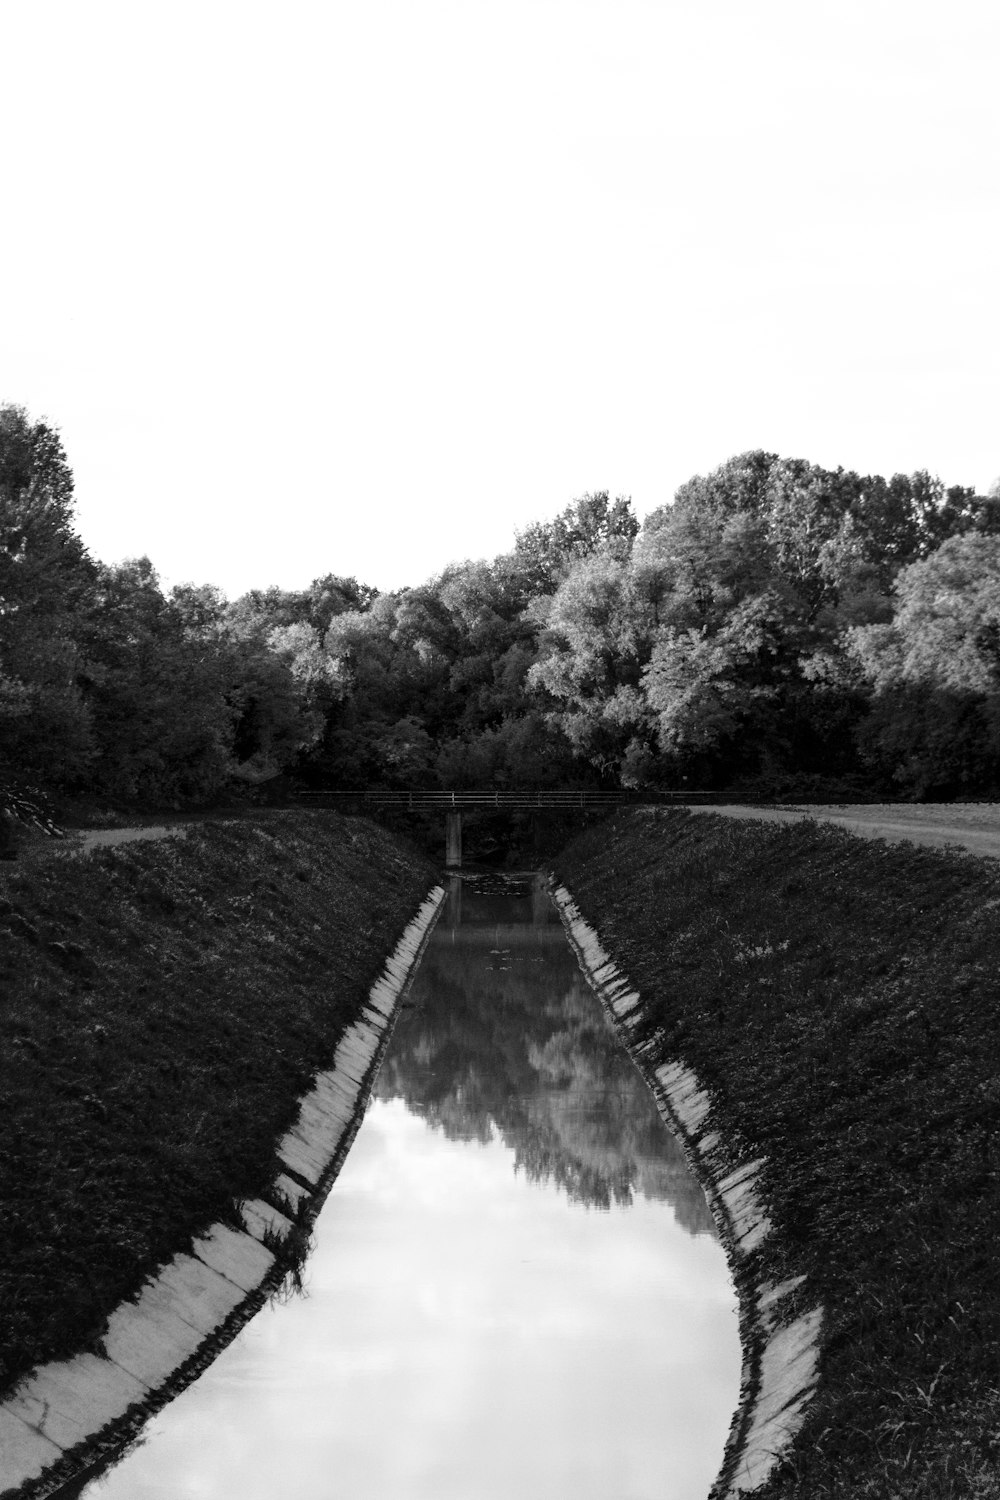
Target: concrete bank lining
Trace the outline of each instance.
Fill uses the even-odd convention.
[[[552,885],[552,895],[583,972],[614,1023],[623,1042],[652,1091],[662,1116],[680,1140],[690,1164],[703,1187],[718,1225],[740,1301],[740,1329],[743,1353],[740,1399],[710,1500],[732,1500],[760,1488],[791,1445],[817,1384],[822,1310],[818,1305],[794,1318],[787,1313],[790,1294],[801,1307],[803,1276],[775,1285],[760,1279],[758,1249],[772,1232],[757,1185],[764,1160],[739,1161],[717,1131],[711,1130],[712,1100],[691,1069],[681,1062],[655,1063],[652,1046],[634,1041],[635,1026],[644,1013],[643,1001],[626,976],[618,969],[564,887]]]
[[[218,1223],[146,1282],[135,1299],[119,1305],[110,1316],[100,1350],[39,1366],[0,1406],[0,1500],[30,1500],[50,1494],[124,1446],[150,1416],[202,1372],[283,1281],[351,1145],[389,1037],[397,1006],[409,985],[446,896],[441,886],[433,888],[407,927],[370,992],[360,1017],[341,1037],[331,1068],[318,1075],[301,1101],[297,1121],[276,1146],[280,1170],[265,1197],[240,1204],[242,1229]]]

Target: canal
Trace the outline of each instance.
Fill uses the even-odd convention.
[[[361,1130],[319,1218],[304,1287],[261,1312],[199,1380],[149,1423],[137,1447],[81,1491],[90,1500],[299,1500],[570,1500],[704,1500],[718,1467],[738,1395],[740,1360],[735,1297],[705,1199],[583,978],[539,877],[453,876],[449,898],[397,1025]]]

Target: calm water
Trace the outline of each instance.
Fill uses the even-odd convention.
[[[149,1424],[142,1445],[83,1493],[92,1500],[460,1500],[704,1500],[718,1467],[738,1392],[740,1359],[735,1301],[703,1196],[582,978],[539,881],[457,878],[397,1029],[362,1129],[317,1224],[304,1295],[261,1313],[199,1381]]]

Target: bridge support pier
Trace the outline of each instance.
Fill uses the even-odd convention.
[[[453,874],[448,877],[448,888],[447,904],[443,920],[451,927],[453,934],[462,922],[462,908],[463,884],[461,876]]]
[[[462,863],[462,813],[458,811],[447,811],[446,816],[446,852],[445,863],[448,868],[460,868]]]

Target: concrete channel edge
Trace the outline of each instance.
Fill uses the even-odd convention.
[[[280,1169],[266,1197],[241,1203],[242,1230],[219,1222],[146,1281],[135,1299],[120,1304],[110,1316],[101,1349],[37,1367],[0,1405],[0,1500],[39,1500],[82,1476],[128,1445],[148,1419],[201,1373],[286,1280],[294,1246],[302,1246],[353,1142],[399,1010],[446,897],[440,885],[432,889],[403,933],[368,995],[360,1017],[341,1037],[331,1068],[320,1073],[300,1102],[298,1120],[275,1148]]]
[[[655,1064],[646,1048],[631,1037],[643,1010],[642,998],[604,949],[594,929],[585,921],[568,890],[552,881],[550,891],[582,970],[651,1091],[663,1118],[682,1144],[685,1154],[707,1197],[721,1235],[740,1303],[740,1332],[743,1355],[740,1395],[718,1475],[708,1500],[735,1500],[761,1487],[791,1446],[817,1384],[822,1309],[818,1304],[792,1317],[787,1302],[793,1292],[797,1306],[803,1305],[803,1276],[777,1284],[761,1279],[756,1251],[772,1232],[757,1184],[764,1160],[738,1161],[711,1123],[712,1100],[691,1069],[679,1061]]]

